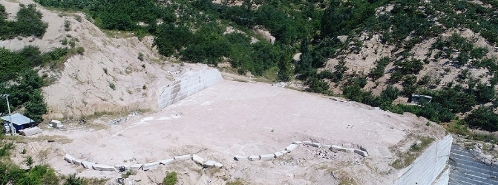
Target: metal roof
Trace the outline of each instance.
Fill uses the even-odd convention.
[[[34,122],[35,121],[21,114],[17,113],[12,115],[12,123],[18,125],[22,125]],[[10,121],[10,117],[7,115],[0,118],[6,121]]]

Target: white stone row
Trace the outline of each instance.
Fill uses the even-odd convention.
[[[187,155],[176,156],[173,158],[162,160],[155,162],[141,164],[121,165],[117,165],[111,166],[82,160],[74,157],[68,154],[64,155],[64,160],[74,165],[81,166],[87,169],[91,169],[99,171],[118,171],[137,170],[141,170],[145,171],[153,169],[161,165],[167,165],[176,161],[191,160],[200,165],[206,168],[211,167],[221,168],[224,166],[220,162],[209,160],[206,161],[202,158],[194,154],[192,155],[189,154]]]
[[[276,152],[272,154],[252,155],[249,156],[237,155],[234,158],[234,160],[239,161],[250,160],[248,161],[266,160],[270,160],[278,158],[284,155],[285,154],[289,153],[296,149],[299,145],[306,145],[319,148],[327,148],[332,151],[341,151],[351,153],[355,153],[363,157],[368,157],[368,153],[366,149],[362,147],[359,148],[361,149],[348,148],[335,145],[328,145],[314,142],[310,141],[294,141],[283,150],[279,152]]]

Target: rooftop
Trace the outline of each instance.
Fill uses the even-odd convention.
[[[2,120],[9,121],[12,119],[12,123],[17,125],[21,125],[28,124],[33,122],[35,121],[19,113],[16,113],[11,116],[11,119],[8,115],[6,116],[1,117]]]

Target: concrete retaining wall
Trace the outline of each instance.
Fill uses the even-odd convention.
[[[447,165],[449,159],[451,147],[453,139],[450,134],[441,140],[434,143],[429,147],[410,165],[404,169],[400,173],[399,178],[396,184],[402,185],[411,184],[431,184],[436,182],[436,180],[442,172],[444,176],[444,170]],[[445,182],[438,181],[437,184],[445,184]],[[446,179],[445,177],[441,178],[438,179]]]
[[[199,71],[195,72],[189,72],[185,73],[181,79],[175,81],[171,84],[163,86],[159,88],[158,103],[160,109],[164,108],[198,92],[221,81],[222,77],[219,71],[213,68],[208,68],[207,66]]]

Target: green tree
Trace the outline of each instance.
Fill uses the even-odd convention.
[[[63,184],[64,185],[83,185],[85,184],[84,179],[80,177],[76,177],[76,174],[70,174],[66,180]]]
[[[306,74],[312,69],[312,65],[313,59],[310,52],[309,45],[309,40],[310,39],[306,38],[302,41],[300,49],[301,53],[300,60],[297,64],[296,69],[296,73],[302,74]]]
[[[477,127],[486,130],[493,132],[498,130],[498,116],[493,110],[491,107],[480,106],[478,109],[472,111],[470,115],[469,114],[465,120],[469,126]]]
[[[343,77],[344,77],[344,73],[349,69],[346,65],[346,61],[344,60],[340,60],[338,64],[335,66],[334,67],[335,71],[333,73],[334,78],[333,81],[337,83],[338,82],[342,81]]]

